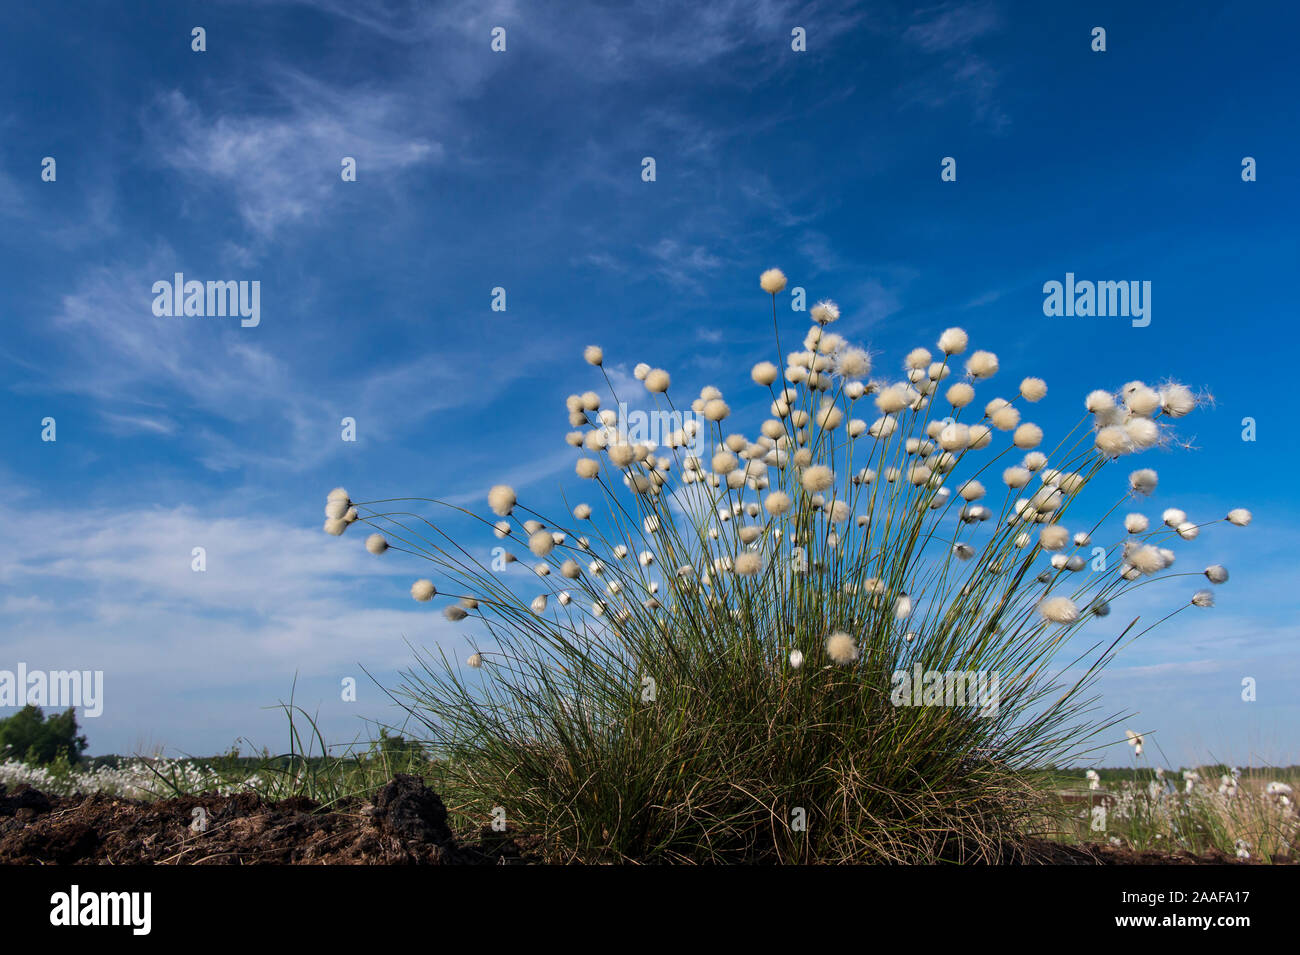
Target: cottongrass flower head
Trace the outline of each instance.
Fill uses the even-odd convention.
[[[668,372],[662,369],[655,368],[648,372],[644,380],[645,387],[650,393],[659,394],[667,392],[671,384],[671,378]]]
[[[831,660],[838,665],[845,666],[852,664],[859,658],[859,651],[856,641],[848,634],[840,630],[831,634],[826,640],[826,651]]]
[[[1020,393],[1028,402],[1037,402],[1043,399],[1046,395],[1048,390],[1046,383],[1043,379],[1034,377],[1028,377],[1022,380],[1020,387]]]
[[[765,386],[771,385],[776,380],[779,375],[779,370],[776,365],[770,362],[765,361],[755,364],[751,372],[751,377],[755,383]]]
[[[838,320],[840,313],[839,308],[833,301],[824,300],[811,307],[809,314],[813,321],[823,326]]]
[[[1134,493],[1148,496],[1154,492],[1158,483],[1158,475],[1154,469],[1146,468],[1135,471],[1130,474],[1130,487]]]
[[[1038,610],[1041,616],[1047,621],[1059,624],[1071,624],[1079,620],[1079,613],[1076,605],[1069,598],[1062,596],[1054,596],[1046,599],[1039,603]]]
[[[953,327],[944,331],[938,340],[938,348],[946,355],[956,355],[961,354],[966,350],[968,342],[968,335],[963,329]]]
[[[778,294],[785,289],[787,282],[786,276],[782,270],[774,268],[763,271],[760,277],[760,287],[766,292],[772,295]]]
[[[835,479],[834,474],[829,467],[822,465],[815,465],[805,469],[802,476],[801,483],[805,490],[812,494],[824,492],[833,486]]]
[[[488,499],[489,505],[493,512],[499,516],[504,517],[509,516],[517,502],[517,496],[513,488],[507,485],[495,485],[489,490]]]

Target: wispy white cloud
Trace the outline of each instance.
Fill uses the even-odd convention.
[[[366,89],[339,89],[294,70],[282,69],[278,74],[276,110],[267,113],[223,112],[204,108],[177,90],[162,96],[144,118],[145,129],[160,162],[202,186],[214,186],[233,194],[241,218],[257,236],[267,239],[287,224],[318,221],[342,183],[340,176],[342,158],[351,157],[358,161],[358,177],[374,177],[396,189],[392,173],[439,161],[445,153],[441,142],[411,133],[411,116],[405,101],[394,94]]]
[[[999,102],[1000,73],[987,58],[974,50],[976,42],[998,31],[1002,25],[1000,15],[990,2],[952,3],[916,12],[912,23],[903,31],[903,38],[925,52],[943,58],[942,67],[924,72],[900,86],[900,94],[904,102],[935,109],[958,103],[967,106],[976,121],[997,130],[1004,129],[1011,119]]]
[[[927,52],[942,52],[960,48],[998,29],[1001,24],[1000,15],[992,3],[977,2],[973,3],[953,3],[917,11],[914,22],[903,32],[904,39],[914,43]]]

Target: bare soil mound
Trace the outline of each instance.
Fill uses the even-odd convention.
[[[416,776],[399,775],[376,792],[373,803],[325,811],[306,798],[270,803],[253,794],[186,796],[148,803],[103,795],[52,797],[23,785],[10,792],[0,785],[0,864],[489,864],[513,861],[521,856],[513,841],[479,837],[479,846],[458,845],[447,825],[447,812],[440,798]]]
[[[443,800],[417,776],[398,775],[375,793],[373,802],[325,810],[306,798],[270,803],[253,794],[188,796],[150,802],[121,799],[100,794],[59,798],[22,785],[10,791],[0,784],[0,864],[185,864],[276,864],[413,865],[526,863],[540,861],[525,838],[517,841],[487,828],[457,837],[449,829]],[[1220,854],[1142,852],[1105,845],[1072,846],[1041,839],[1007,848],[1007,863],[1062,865],[1162,865],[1239,864],[1239,860]]]

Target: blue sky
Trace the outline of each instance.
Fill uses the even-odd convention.
[[[0,368],[0,477],[9,491],[0,566],[0,665],[105,670],[105,714],[86,723],[92,752],[217,752],[241,736],[276,749],[285,735],[272,706],[292,685],[334,742],[369,735],[364,719],[398,719],[361,667],[388,683],[412,658],[407,642],[463,653],[467,636],[406,596],[418,568],[320,533],[324,493],[342,483],[360,497],[435,496],[474,503],[498,480],[545,500],[573,481],[563,397],[594,385],[580,349],[595,340],[624,374],[639,360],[666,367],[689,388],[711,383],[740,394],[752,362],[770,354],[770,317],[756,275],[770,265],[843,310],[836,331],[870,345],[883,369],[954,324],[1000,355],[1004,376],[1042,375],[1053,388],[1039,418],[1045,428],[1073,425],[1086,391],[1175,377],[1216,397],[1180,426],[1197,450],[1148,452],[1162,482],[1148,512],[1176,505],[1205,520],[1242,505],[1257,515],[1251,528],[1213,527],[1187,549],[1189,563],[1224,562],[1233,573],[1212,611],[1183,614],[1127,651],[1101,684],[1107,710],[1134,710],[1173,764],[1208,758],[1300,763],[1294,544],[1300,516],[1283,476],[1300,456],[1284,426],[1294,391],[1285,359],[1286,328],[1295,320],[1297,87],[1291,49],[1300,18],[1288,4],[1194,5],[956,3],[931,6],[794,4],[373,3],[315,0],[297,3],[36,4],[12,10],[0,46]],[[261,281],[261,320],[155,318],[150,287],[179,271],[192,278]],[[1082,278],[1152,282],[1152,321],[1044,317],[1042,285],[1069,272]],[[340,702],[339,679],[360,678],[361,700]],[[1259,679],[1258,701],[1240,701],[1242,676]],[[357,182],[340,180],[341,157],[356,157]],[[190,571],[192,547],[207,549],[208,571]],[[207,29],[207,52],[190,51],[192,27]],[[358,441],[340,440],[342,417],[357,419]],[[1107,52],[1089,49],[1094,26],[1107,29]],[[957,182],[939,180],[945,156],[957,159]],[[657,181],[641,181],[642,157],[656,158]],[[1241,181],[1244,156],[1258,161],[1258,181]],[[506,288],[507,311],[490,310],[492,288]],[[44,417],[57,419],[57,442],[40,440]],[[57,159],[57,181],[41,181],[44,156]],[[793,28],[807,30],[807,52],[791,51]],[[1258,440],[1242,441],[1242,418],[1257,420]],[[506,28],[506,52],[489,48],[495,26]],[[1111,765],[1128,760],[1122,743],[1104,754]],[[1186,599],[1175,589],[1150,614]],[[784,315],[792,339],[806,322]]]

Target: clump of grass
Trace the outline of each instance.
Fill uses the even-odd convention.
[[[1136,619],[1116,638],[1067,649],[1073,635],[1133,589],[1172,574],[1170,541],[1195,538],[1201,529],[1180,512],[1126,523],[1131,535],[1106,547],[1106,570],[1095,571],[1093,539],[1129,496],[1151,493],[1158,479],[1150,468],[1133,473],[1118,499],[1096,520],[1075,519],[1079,495],[1121,458],[1174,440],[1171,422],[1197,403],[1188,388],[1131,382],[1116,391],[1093,391],[1080,422],[1045,453],[1043,430],[1022,417],[1048,390],[1033,376],[974,410],[975,393],[1001,370],[993,352],[968,350],[965,331],[945,330],[936,352],[914,348],[896,376],[871,378],[871,356],[826,328],[840,316],[834,303],[818,303],[801,347],[784,357],[776,305],[785,277],[771,269],[760,284],[771,296],[777,362],[759,362],[750,376],[767,394],[771,414],[742,431],[716,386],[679,408],[669,372],[642,364],[634,369],[658,418],[630,420],[594,345],[584,353],[610,394],[574,393],[567,404],[578,477],[591,482],[593,504],[578,502],[563,518],[528,507],[504,484],[487,492],[491,517],[429,499],[354,502],[341,487],[328,495],[326,531],[340,535],[355,522],[371,525],[370,552],[399,551],[426,559],[434,570],[411,587],[416,601],[446,600],[444,615],[474,628],[476,648],[463,668],[442,652],[421,654],[396,693],[424,728],[466,813],[532,833],[554,859],[662,861],[998,860],[1044,809],[1032,768],[1075,757],[1117,717],[1096,716],[1092,683],[1125,641],[1140,636]],[[427,512],[437,509],[492,531],[507,553],[497,562]],[[961,675],[983,675],[979,692],[962,693]],[[659,435],[638,434],[644,420],[658,420]],[[1213,602],[1200,593],[1172,612]],[[1005,485],[1000,501],[984,485]]]

